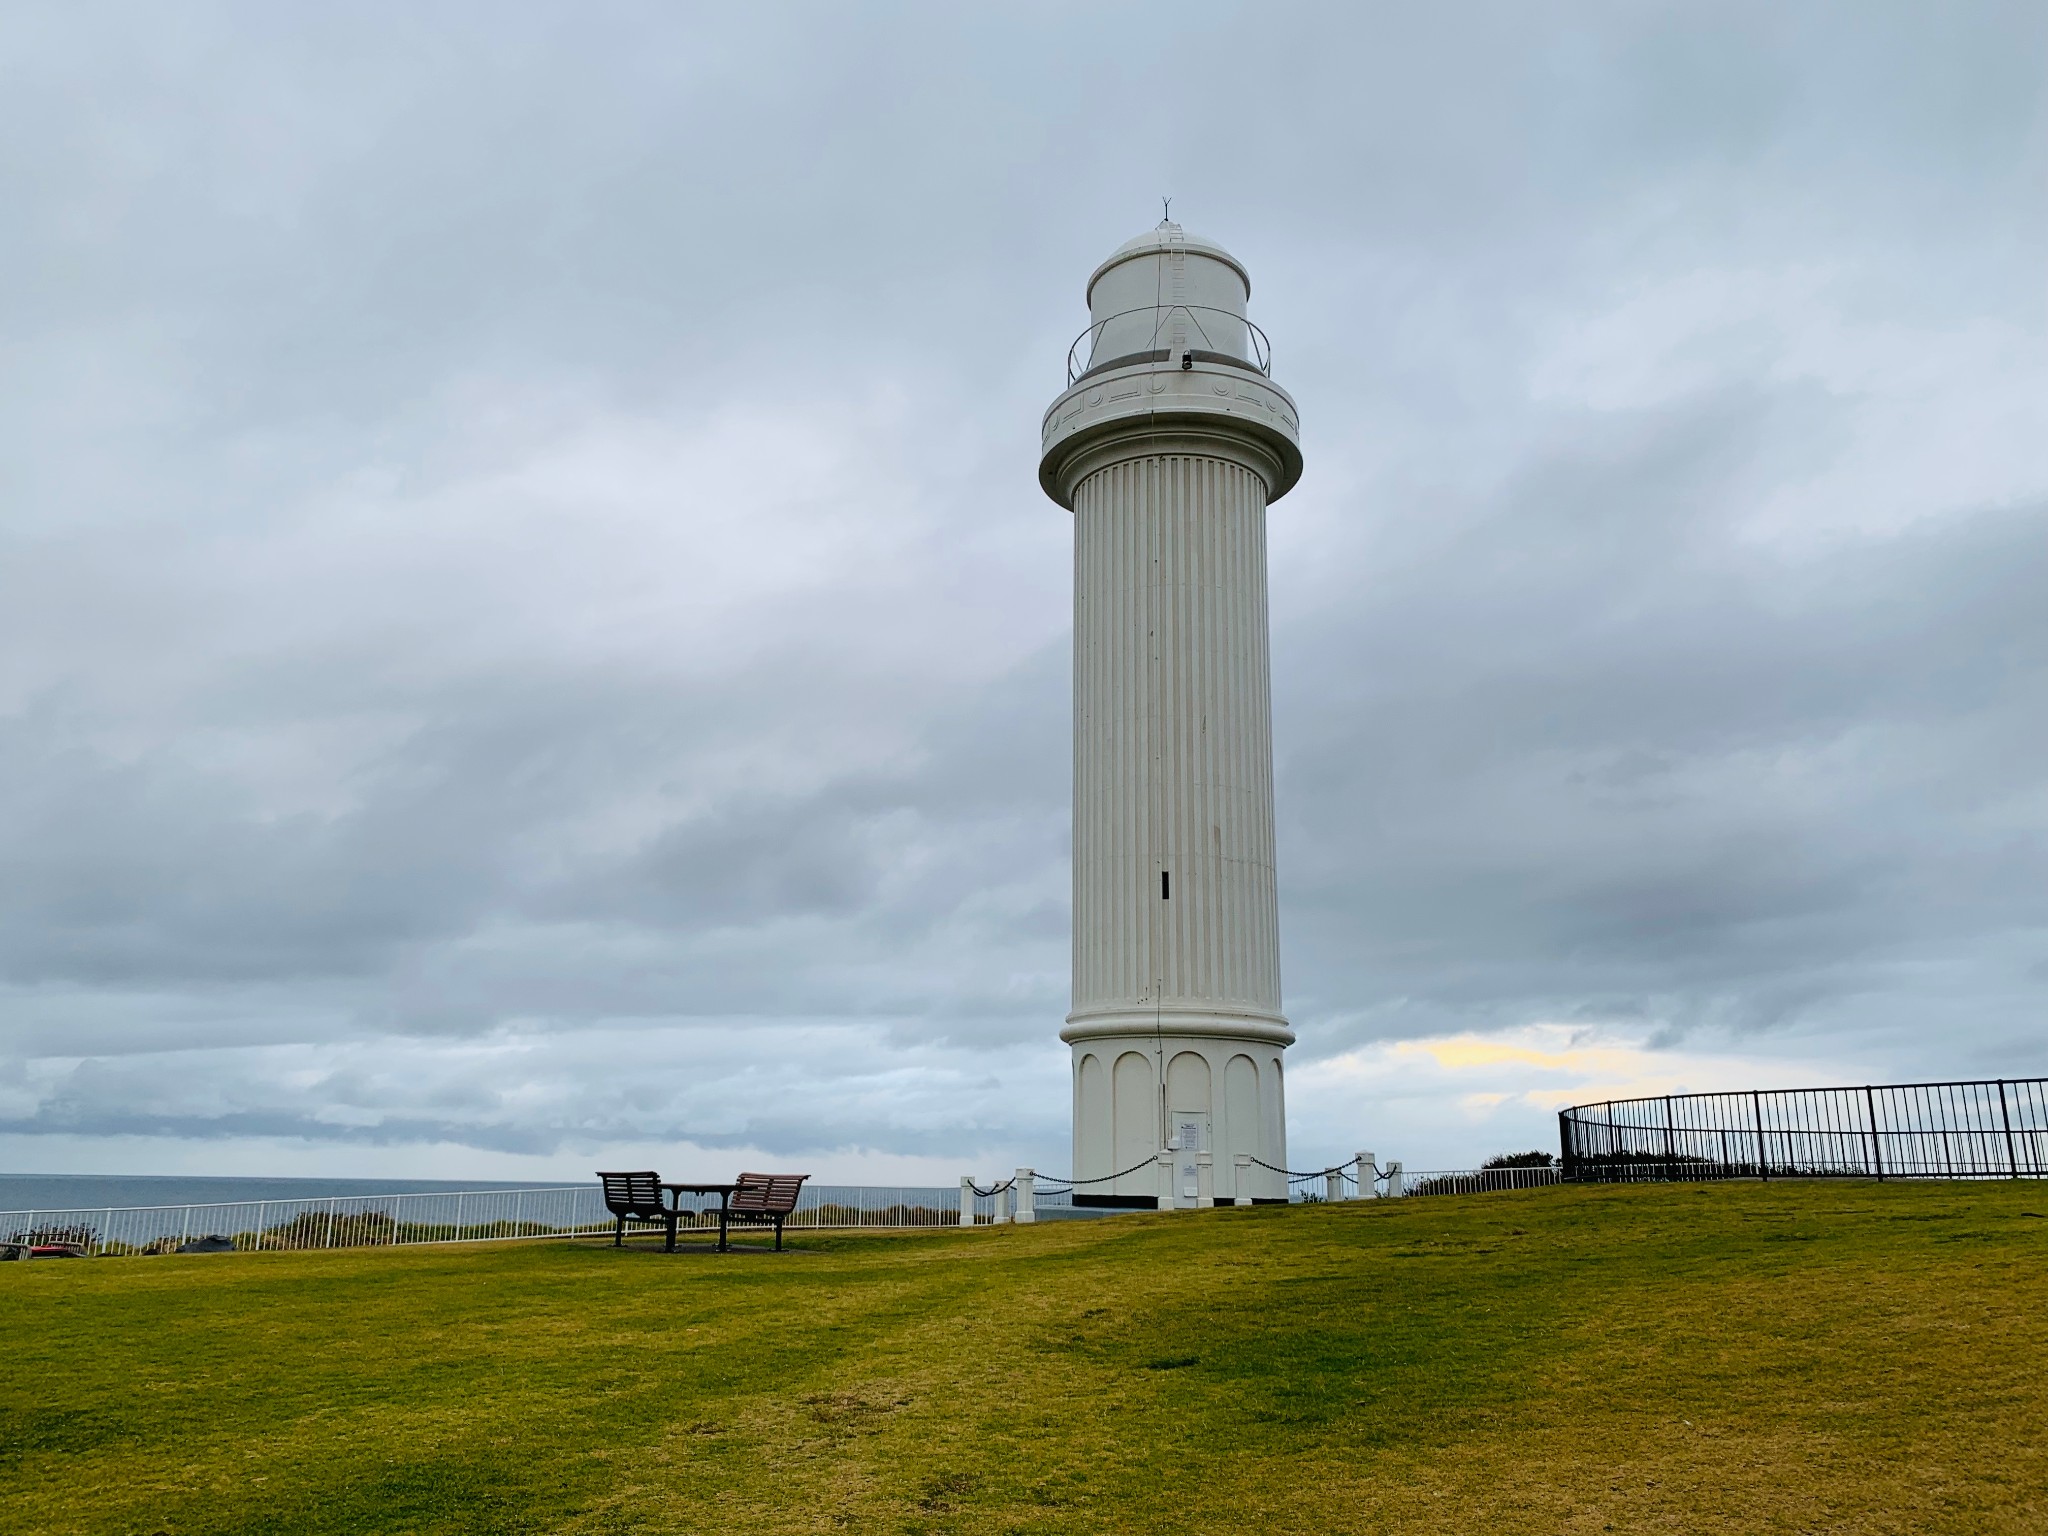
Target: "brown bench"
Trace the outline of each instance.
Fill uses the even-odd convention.
[[[734,1185],[725,1210],[725,1221],[737,1225],[774,1226],[776,1251],[781,1251],[784,1221],[795,1208],[802,1184],[809,1178],[807,1174],[767,1174],[742,1172]]]
[[[666,1229],[666,1251],[674,1252],[679,1211],[664,1200],[659,1174],[653,1171],[611,1172],[599,1171],[598,1176],[601,1180],[606,1207],[616,1218],[614,1247],[622,1246],[628,1220],[659,1223]]]

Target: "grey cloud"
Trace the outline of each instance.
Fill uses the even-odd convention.
[[[1668,1018],[1766,1024],[1870,990],[1902,955],[1994,933],[2048,928],[2048,848],[2039,819],[2040,700],[2048,695],[2048,617],[2035,597],[2048,568],[2043,505],[1971,511],[1818,561],[1746,543],[1738,527],[1761,433],[1757,412],[1707,400],[1646,423],[1610,422],[1600,444],[1564,444],[1458,527],[1422,536],[1378,585],[1371,608],[1299,639],[1332,662],[1336,693],[1282,705],[1312,719],[1284,764],[1289,860],[1301,915],[1292,932],[1313,974],[1339,977],[1353,997],[1490,1018],[1612,994]],[[1427,1026],[1399,1007],[1373,1019],[1380,1034]]]

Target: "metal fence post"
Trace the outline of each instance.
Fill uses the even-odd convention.
[[[1375,1181],[1376,1155],[1369,1151],[1361,1151],[1355,1154],[1355,1175],[1359,1199],[1372,1199],[1377,1193]]]
[[[1753,1090],[1751,1095],[1757,1134],[1757,1152],[1759,1173],[1764,1181],[1768,1181],[1770,1176],[1764,1134],[1764,1126],[1760,1104],[1760,1094]]]
[[[1014,1222],[1022,1224],[1035,1223],[1035,1171],[1027,1167],[1020,1167],[1015,1170],[1014,1185],[1016,1195]]]
[[[2016,1179],[2020,1177],[2015,1144],[2011,1125],[2005,1080],[1999,1079],[1998,1084],[2000,1109],[2008,1155],[2010,1176]]]
[[[1864,1090],[1865,1098],[1866,1118],[1869,1130],[1872,1159],[1878,1181],[1884,1181],[1885,1174],[1875,1116],[1874,1103],[1874,1093],[1871,1085],[1866,1085]]]

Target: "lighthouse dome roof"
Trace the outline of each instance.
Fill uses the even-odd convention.
[[[1126,241],[1096,268],[1089,280],[1087,302],[1092,302],[1094,288],[1106,273],[1123,263],[1171,252],[1207,257],[1231,268],[1243,282],[1247,298],[1250,291],[1250,277],[1243,264],[1218,243],[1187,231],[1178,223],[1164,219],[1158,225]]]

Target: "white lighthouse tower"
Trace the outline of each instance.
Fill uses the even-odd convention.
[[[1044,416],[1041,485],[1075,516],[1073,995],[1062,1038],[1072,1046],[1075,1176],[1079,1185],[1077,1203],[1183,1206],[1286,1199],[1282,1050],[1295,1039],[1280,1008],[1264,511],[1296,484],[1302,468],[1295,403],[1269,378],[1270,348],[1244,315],[1251,285],[1243,265],[1220,247],[1165,222],[1117,249],[1089,279],[1090,326],[1069,357],[1069,385]]]

